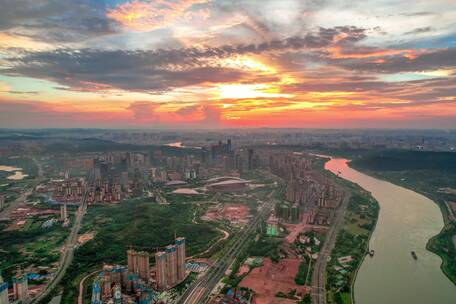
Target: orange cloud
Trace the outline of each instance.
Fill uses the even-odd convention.
[[[43,50],[53,48],[52,46],[46,43],[42,42],[38,42],[28,37],[16,35],[5,33],[0,32],[0,48],[21,48],[37,50]]]
[[[5,83],[0,81],[0,92],[7,92],[11,89],[10,86],[9,86]]]
[[[207,18],[208,11],[200,12],[191,12],[187,10],[195,4],[207,3],[210,0],[189,0],[167,1],[169,0],[141,1],[135,0],[133,1],[120,4],[106,13],[108,17],[118,22],[123,26],[129,29],[137,31],[149,31],[158,28],[165,27],[172,24],[179,18],[191,19],[195,16],[199,16],[202,18]]]
[[[275,127],[337,127],[372,126],[373,121],[377,127],[391,127],[416,123],[421,123],[431,125],[437,121],[448,121],[448,126],[452,125],[448,119],[456,115],[456,108],[451,102],[426,104],[418,106],[399,100],[392,100],[384,99],[378,102],[378,106],[368,106],[372,99],[368,96],[352,96],[353,99],[334,104],[328,103],[318,103],[319,96],[313,96],[309,93],[307,102],[303,101],[282,99],[278,100],[257,99],[247,100],[221,100],[209,103],[198,103],[181,106],[177,103],[156,103],[148,101],[140,101],[125,103],[114,109],[106,107],[104,101],[93,101],[92,107],[87,107],[82,104],[68,102],[64,103],[52,102],[10,101],[0,99],[0,120],[4,124],[18,125],[17,115],[22,116],[22,125],[39,126],[85,126],[89,124],[95,126],[151,126],[198,127],[260,127],[264,126]],[[225,103],[231,106],[225,107]]]
[[[405,57],[409,59],[413,59],[419,56],[419,54],[424,52],[422,49],[421,51],[410,49],[390,49],[368,48],[359,47],[357,48],[348,48],[348,49],[338,46],[325,48],[330,52],[330,57],[336,59],[354,59],[363,58],[380,57],[387,56],[400,55]]]

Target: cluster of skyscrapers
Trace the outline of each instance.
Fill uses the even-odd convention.
[[[307,158],[303,158],[301,154],[280,152],[282,153],[272,153],[269,158],[269,166],[272,172],[286,181],[286,202],[276,206],[276,213],[278,217],[286,221],[296,222],[300,220],[304,212],[308,213],[307,223],[311,224],[328,225],[334,209],[338,207],[343,197],[343,192],[319,172],[312,169],[312,160]]]
[[[84,182],[82,180],[74,178],[70,178],[62,180],[56,180],[52,181],[50,186],[47,190],[52,192],[52,199],[60,203],[80,203],[84,194],[85,186]]]
[[[156,268],[156,279],[157,289],[162,290],[167,289],[181,282],[185,277],[185,261],[186,257],[185,248],[185,238],[180,237],[175,239],[175,244],[166,246],[165,251],[160,251],[155,254]]]
[[[175,239],[175,244],[169,245],[164,248],[164,251],[160,251],[155,254],[156,263],[155,270],[150,268],[149,260],[150,256],[148,252],[142,251],[138,251],[131,249],[127,251],[127,267],[119,265],[104,265],[102,270],[94,281],[92,287],[92,304],[111,303],[117,304],[124,303],[132,303],[149,304],[154,303],[155,295],[154,289],[162,291],[173,287],[183,281],[186,276],[186,270],[185,238],[179,237]]]
[[[129,250],[128,249],[127,254],[128,272],[138,275],[139,278],[147,283],[150,279],[149,253],[141,251]]]
[[[29,299],[28,284],[28,278],[26,274],[20,272],[12,278],[13,284],[13,294],[12,296],[14,301],[21,301],[23,302]],[[9,304],[8,283],[4,281],[0,273],[0,304]]]

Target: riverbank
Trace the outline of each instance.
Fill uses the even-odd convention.
[[[340,177],[325,163],[326,176],[342,186],[350,197],[344,216],[342,225],[337,235],[336,242],[326,269],[327,303],[348,304],[354,303],[354,285],[358,271],[369,249],[369,240],[375,228],[378,216],[379,208],[378,202],[366,191],[354,183]]]
[[[440,267],[445,275],[456,285],[456,245],[453,240],[456,236],[456,223],[447,206],[445,201],[456,201],[456,194],[450,191],[444,192],[440,189],[452,189],[449,187],[456,185],[456,172],[451,170],[446,162],[449,154],[442,155],[445,161],[437,161],[437,167],[425,168],[419,165],[413,166],[409,166],[405,163],[401,162],[409,154],[401,153],[396,153],[392,158],[389,154],[385,167],[379,167],[372,164],[386,161],[379,156],[372,156],[354,160],[350,166],[365,173],[401,186],[419,193],[427,197],[437,204],[440,210],[444,222],[444,226],[438,234],[429,239],[426,245],[426,249],[438,255],[442,260]],[[423,163],[425,159],[416,159],[418,164]],[[440,158],[439,153],[434,153],[433,158]],[[420,157],[420,154],[414,154],[414,158]],[[426,158],[429,154],[423,154],[421,157]],[[456,153],[453,160],[456,161]]]
[[[399,304],[408,303],[425,304],[429,303],[452,304],[456,296],[456,290],[453,285],[443,274],[439,268],[441,260],[438,256],[426,250],[426,244],[431,237],[437,234],[443,226],[443,222],[440,211],[433,202],[424,196],[407,189],[362,173],[348,166],[346,159],[332,159],[332,171],[344,178],[356,183],[366,190],[370,192],[380,205],[378,221],[369,244],[371,249],[375,250],[374,258],[366,257],[360,268],[355,281],[354,292],[355,299],[357,304]],[[412,250],[416,253],[418,260],[413,259],[411,255]]]

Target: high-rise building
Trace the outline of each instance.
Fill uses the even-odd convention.
[[[167,285],[167,277],[166,256],[167,256],[166,252],[160,251],[162,252],[158,252],[155,254],[156,272],[156,276],[157,288],[160,290],[166,289]]]
[[[94,281],[92,285],[92,293],[91,304],[101,304],[101,289],[100,282],[98,279],[94,280]]]
[[[143,281],[148,282],[150,277],[149,254],[150,253],[144,252],[139,252],[132,250],[128,250],[127,253],[128,271],[132,273],[134,273],[138,275],[140,279],[145,280]]]
[[[83,162],[83,168],[87,170],[92,169],[93,169],[94,163],[94,159],[84,159]]]
[[[8,291],[8,283],[3,281],[1,274],[0,275],[0,304],[9,304]]]
[[[177,251],[177,279],[178,281],[182,281],[185,277],[185,261],[186,257],[185,246],[185,238],[183,237],[178,237],[175,242]]]
[[[248,170],[250,170],[254,169],[253,160],[254,153],[253,149],[248,149]]]
[[[174,245],[168,245],[166,248],[167,257],[166,261],[167,269],[167,281],[170,286],[172,286],[177,283],[177,253],[176,246]]]
[[[185,262],[186,258],[185,245],[185,238],[179,237],[175,239],[175,244],[166,246],[165,251],[160,251],[155,254],[156,272],[155,270],[156,275],[157,289],[162,290],[173,286],[185,279]]]
[[[68,217],[67,209],[67,205],[64,203],[60,205],[60,216],[62,221],[66,221]]]
[[[127,253],[127,262],[128,272],[133,273],[135,273],[135,264],[136,252],[133,250],[128,250]]]
[[[150,277],[149,255],[149,253],[145,252],[138,252],[137,257],[137,273],[140,278],[146,282],[148,282]]]
[[[114,304],[121,304],[122,302],[121,286],[118,284],[116,284],[113,289],[113,300]]]
[[[13,285],[14,299],[17,300],[23,301],[27,299],[29,295],[28,292],[28,279],[26,274],[19,273],[14,277],[13,278]]]

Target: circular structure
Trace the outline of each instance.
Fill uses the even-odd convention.
[[[240,191],[246,189],[250,181],[246,180],[236,177],[218,177],[220,178],[215,178],[208,180],[209,184],[206,185],[206,188],[213,191],[227,192],[228,191]]]

